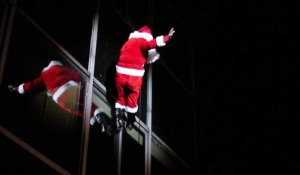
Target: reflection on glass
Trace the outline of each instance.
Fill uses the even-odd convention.
[[[52,1],[47,0],[45,1],[18,1],[18,7],[22,8],[31,18],[43,28],[46,29],[49,34],[55,38],[55,40],[65,47],[69,51],[71,55],[75,56],[76,60],[87,69],[89,61],[90,40],[91,36],[92,26],[92,22],[93,16],[96,10],[96,6],[97,0],[87,1]]]
[[[80,112],[73,113],[70,109],[81,110],[81,100],[86,100],[81,96],[85,91],[84,82],[87,82],[88,74],[85,74],[84,78],[78,87],[72,85],[77,84],[70,82],[70,91],[65,98],[73,102],[65,104],[65,100],[58,98],[53,99],[55,92],[50,96],[43,92],[20,95],[8,92],[7,85],[17,85],[21,82],[28,81],[41,74],[42,68],[47,65],[46,61],[53,60],[61,61],[65,65],[78,71],[77,67],[65,57],[56,46],[47,39],[18,12],[15,19],[4,72],[3,90],[0,95],[3,103],[3,113],[9,114],[2,117],[1,122],[4,126],[15,133],[21,138],[71,173],[77,175],[80,161],[80,153],[82,129],[82,120]],[[188,59],[182,59],[183,52],[187,54],[188,40],[186,36],[182,34],[181,42],[175,43],[169,46],[172,53],[167,51],[161,52],[163,62],[175,73],[173,74],[160,62],[153,67],[153,131],[169,146],[179,155],[191,161],[193,140],[192,129],[192,106],[189,95],[178,81],[182,80],[187,85],[187,69]],[[95,99],[97,106],[111,118],[111,106],[114,106],[115,90],[115,67],[123,41],[127,40],[129,33],[149,19],[149,9],[147,1],[142,3],[139,9],[129,12],[127,8],[131,8],[133,4],[122,2],[101,1],[100,10],[99,36],[98,38],[95,71],[95,78],[105,85],[108,104],[101,99]],[[93,1],[80,8],[82,4],[78,2],[66,10],[69,4],[65,2],[35,2],[39,3],[48,3],[48,5],[30,5],[23,1],[18,4],[63,46],[68,50],[83,67],[87,67],[89,51],[92,17],[94,10]],[[90,130],[90,135],[87,168],[88,174],[111,174],[114,168],[113,151],[113,137],[103,134],[101,125],[94,125]],[[122,163],[122,173],[127,174],[144,174],[144,146],[135,141],[124,133]],[[164,2],[156,9],[162,8],[167,15],[156,17],[154,13],[153,23],[156,29],[164,29],[168,30],[170,26],[166,26],[164,18],[176,20]],[[138,117],[145,123],[146,103],[146,86],[143,86],[139,103]],[[157,172],[155,167],[160,167],[159,163],[164,160],[153,161],[153,173]],[[79,23],[88,27],[78,27]],[[182,33],[189,33],[181,28]],[[92,113],[97,110],[93,107]],[[180,70],[175,66],[180,65]],[[0,11],[3,9],[0,3]],[[17,87],[11,86],[12,90]],[[174,75],[179,76],[174,79]],[[35,7],[44,7],[39,9]]]
[[[82,120],[80,111],[82,106],[80,106],[81,86],[79,74],[72,71],[71,68],[76,69],[65,60],[61,59],[61,56],[56,47],[51,43],[22,16],[18,13],[15,21],[7,57],[2,85],[6,88],[1,98],[2,102],[6,102],[3,107],[4,113],[10,113],[2,119],[3,126],[13,132],[19,137],[44,155],[73,174],[76,174],[80,158],[81,134]],[[17,93],[9,92],[8,85],[11,90],[16,90]],[[57,61],[48,62],[53,59]],[[61,66],[66,64],[68,67]],[[17,94],[22,92],[23,95]]]

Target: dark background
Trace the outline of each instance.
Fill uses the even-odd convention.
[[[192,2],[188,4],[183,1],[164,1],[172,4],[173,10],[182,16],[182,24],[191,24],[191,33],[183,32],[184,26],[174,26],[176,30],[172,43],[166,50],[162,51],[162,56],[174,55],[171,50],[186,41],[181,39],[188,37],[192,42],[192,52],[193,60],[193,65],[195,69],[194,77],[187,79],[182,75],[187,73],[182,70],[178,59],[185,59],[186,55],[182,52],[174,57],[175,61],[171,61],[169,57],[165,60],[178,78],[186,85],[194,81],[195,92],[190,87],[187,94],[192,94],[190,100],[195,105],[196,133],[197,158],[196,162],[199,174],[219,174],[238,175],[245,174],[249,175],[282,173],[287,174],[300,174],[299,129],[299,86],[297,70],[299,63],[298,54],[300,23],[300,1],[274,1],[268,0],[264,1],[204,0]],[[168,86],[164,78],[155,80],[166,87]],[[167,129],[168,123],[159,125],[161,130]],[[138,21],[137,16],[135,22],[137,26],[144,23],[144,20]],[[122,41],[127,35],[128,31],[122,31]],[[162,33],[160,29],[156,25],[155,32]],[[163,31],[168,31],[169,26],[163,26]],[[176,141],[177,134],[172,135]],[[156,68],[163,65],[159,62]],[[86,41],[87,49],[90,42]],[[179,139],[179,144],[185,144]],[[175,111],[164,111],[168,113]],[[182,101],[177,103],[186,103]]]
[[[299,105],[298,101],[299,91],[299,83],[296,71],[299,64],[299,56],[298,52],[299,42],[299,2],[267,1],[231,1],[202,1],[194,8],[195,46],[195,59],[197,63],[197,92],[198,120],[200,173],[207,174],[272,174],[276,173],[293,174],[299,174],[300,168],[298,139],[299,135]]]

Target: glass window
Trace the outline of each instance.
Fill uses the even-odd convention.
[[[4,109],[3,114],[8,114],[1,118],[3,125],[46,156],[60,165],[72,174],[79,174],[83,118],[77,114],[73,114],[59,106],[54,102],[52,97],[44,91],[33,92],[22,95],[7,91],[8,85],[18,85],[39,76],[51,59],[59,60],[65,65],[79,72],[82,76],[82,83],[73,101],[77,102],[74,108],[83,110],[84,97],[80,97],[86,89],[85,84],[89,78],[88,68],[93,15],[96,10],[96,1],[55,1],[20,1],[16,13],[3,76],[1,99]],[[161,1],[131,1],[100,1],[98,35],[94,75],[96,79],[92,100],[110,119],[114,112],[115,86],[115,67],[123,43],[127,40],[130,33],[143,25],[151,25],[154,37],[167,34],[172,26],[178,34],[165,47],[157,49],[161,55],[161,59],[152,65],[153,94],[152,123],[153,132],[181,157],[190,164],[193,160],[194,153],[193,106],[189,83],[191,78],[189,66],[190,62],[189,31],[188,25],[181,22],[187,21],[188,15],[178,11],[174,11],[173,7],[179,7],[180,3]],[[100,125],[91,126],[88,148],[87,174],[112,174],[116,169],[113,157],[113,137],[101,132]],[[145,158],[144,137],[140,136],[138,141],[125,132],[123,137],[122,164],[122,174],[144,174]],[[140,98],[138,116],[142,122],[146,123],[147,85],[147,80],[149,65],[145,65],[146,72]],[[161,163],[165,160],[155,160],[160,156],[156,156],[152,161],[153,174],[159,173],[158,169],[165,168]],[[165,174],[171,173],[164,169]],[[4,8],[0,5],[0,10]]]
[[[51,168],[28,152],[24,151],[24,149],[10,140],[6,138],[2,137],[0,137],[1,147],[1,152],[0,150],[1,158],[1,173],[4,174],[37,174],[50,175],[63,173],[66,171],[60,170],[56,171],[56,170]]]
[[[144,145],[141,145],[140,142],[144,140],[144,137],[140,136],[141,137],[137,137],[138,141],[135,140],[131,137],[125,133],[123,135],[122,158],[121,173],[123,175],[140,174],[144,174],[145,169],[144,162],[145,158],[144,153]]]
[[[25,12],[44,29],[47,29],[47,31],[53,38],[67,49],[69,53],[87,69],[89,60],[90,42],[92,27],[93,20],[93,16],[96,11],[96,1],[68,1],[52,0],[50,1],[19,1],[18,6]]]
[[[77,174],[80,157],[82,118],[79,114],[73,114],[68,109],[81,109],[80,93],[84,90],[84,86],[82,87],[80,83],[74,88],[72,87],[68,93],[68,99],[73,98],[64,104],[68,108],[64,108],[56,103],[53,98],[56,94],[46,93],[45,88],[38,88],[41,84],[36,81],[29,86],[30,91],[24,94],[19,94],[16,92],[10,92],[6,89],[1,99],[3,106],[3,114],[8,114],[3,117],[3,126],[10,130],[27,143],[36,149],[44,155],[73,174]],[[2,83],[5,88],[9,85],[20,85],[23,83],[32,81],[41,76],[41,73],[46,71],[46,67],[50,65],[49,61],[53,59],[59,61],[64,65],[76,71],[76,67],[65,59],[63,57],[55,46],[21,14],[17,12],[14,24],[13,31],[11,37]],[[55,72],[59,78],[61,74],[55,68]],[[64,96],[60,95],[57,99],[59,102]],[[50,91],[56,92],[55,88]],[[87,80],[82,79],[83,83]],[[58,79],[59,82],[64,79]],[[56,76],[52,78],[55,80]]]

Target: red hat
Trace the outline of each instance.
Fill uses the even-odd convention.
[[[143,26],[142,28],[138,29],[138,30],[131,33],[130,32],[129,39],[132,38],[143,38],[147,40],[148,41],[152,40],[153,38],[151,29],[147,26]]]
[[[151,29],[147,26],[144,26],[138,30],[131,33],[130,32],[129,39],[132,38],[143,38],[147,40],[148,41],[152,40],[153,38]]]
[[[151,29],[147,26],[146,25],[144,26],[138,30],[138,32],[143,33],[148,33],[152,35],[152,33]]]

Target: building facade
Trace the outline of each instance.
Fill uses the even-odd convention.
[[[180,3],[164,1],[125,1],[121,2],[109,0],[73,1],[31,1],[1,0],[0,7],[0,47],[1,51],[0,76],[2,113],[1,122],[1,141],[2,153],[1,168],[4,174],[72,174],[76,175],[109,174],[125,175],[130,174],[147,175],[154,174],[177,174],[192,175],[197,173],[197,145],[195,127],[195,113],[193,80],[192,45],[190,38],[191,34],[191,24],[183,22],[190,18],[189,14],[180,13]],[[109,119],[113,120],[115,92],[114,87],[114,67],[117,60],[122,43],[126,40],[130,32],[145,24],[150,25],[153,29],[154,35],[166,34],[171,27],[175,27],[177,33],[172,42],[167,47],[160,50],[161,60],[153,65],[146,65],[146,74],[139,103],[138,120],[132,130],[125,129],[120,132],[109,135],[102,133],[99,126],[89,126],[91,103],[98,105]],[[83,107],[84,117],[79,117],[61,109],[55,103],[52,98],[42,91],[21,95],[8,91],[8,85],[16,85],[30,80],[40,74],[47,61],[55,59],[61,61],[66,65],[78,71],[84,79],[80,93],[84,93]]]

